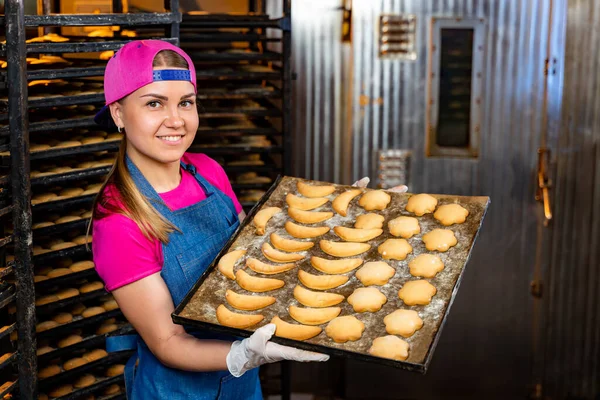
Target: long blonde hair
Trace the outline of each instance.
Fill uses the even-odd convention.
[[[93,205],[93,216],[92,221],[101,219],[113,213],[118,213],[126,216],[136,222],[142,233],[149,239],[157,239],[166,244],[171,233],[178,229],[158,212],[150,203],[137,187],[131,176],[126,163],[127,140],[125,135],[121,141],[117,157]],[[171,50],[161,50],[153,60],[153,67],[189,68],[187,61],[182,56]],[[107,185],[114,187],[118,194],[118,199],[112,199],[104,193]],[[91,221],[88,230],[88,235],[91,227]]]

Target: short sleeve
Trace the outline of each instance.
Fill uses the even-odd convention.
[[[160,241],[146,238],[133,220],[121,214],[112,214],[101,219],[94,221],[93,226],[92,244],[93,258],[97,272],[105,284],[106,290],[110,291],[134,282],[162,270],[164,260]]]
[[[213,159],[201,153],[186,153],[186,159],[194,165],[204,178],[219,189],[231,199],[235,207],[237,214],[241,213],[243,209],[233,190],[227,174],[219,163]]]

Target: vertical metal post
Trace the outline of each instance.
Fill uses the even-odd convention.
[[[283,114],[282,119],[283,149],[283,175],[290,175],[292,171],[292,124],[291,120],[292,116],[292,84],[291,41],[291,0],[283,0],[283,16],[284,20],[282,32],[282,58],[283,62],[282,69],[282,90],[283,94],[282,105],[282,110]]]
[[[177,45],[179,45],[180,33],[180,25],[181,17],[179,9],[179,0],[164,0],[170,3],[169,7],[172,14],[180,16],[178,18],[179,22],[175,22],[171,23],[170,32],[168,27],[165,33],[167,37],[173,38],[177,38]],[[165,3],[165,9],[167,6]]]
[[[5,14],[8,64],[7,71],[11,167],[11,184],[13,207],[15,274],[17,285],[17,294],[16,298],[17,312],[18,352],[18,376],[20,397],[24,399],[36,399],[37,373],[36,342],[34,329],[36,320],[34,299],[35,299],[31,245],[32,241],[30,200],[31,196],[29,154],[29,148],[26,57],[24,13],[23,0],[7,0]]]

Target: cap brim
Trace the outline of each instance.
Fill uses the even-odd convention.
[[[94,119],[95,123],[105,128],[110,129],[116,130],[117,127],[112,118],[109,107],[106,105],[95,115]]]

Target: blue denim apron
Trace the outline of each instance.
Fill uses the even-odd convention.
[[[140,191],[163,216],[180,229],[169,236],[169,243],[163,246],[164,263],[161,274],[169,290],[175,305],[179,304],[239,225],[239,219],[233,203],[229,197],[213,186],[198,173],[193,165],[181,162],[181,166],[192,174],[206,194],[206,199],[187,207],[173,211],[169,209],[132,161],[127,157],[127,165],[131,176]],[[227,371],[201,372],[191,372],[170,368],[162,364],[152,353],[139,335],[107,337],[107,351],[138,350],[127,362],[125,369],[125,379],[127,398],[131,400],[140,399],[198,400],[211,399],[229,400],[248,399],[262,399],[261,391],[257,368],[247,372],[241,378],[235,378]],[[187,332],[201,339],[236,340],[231,337],[186,328]]]

